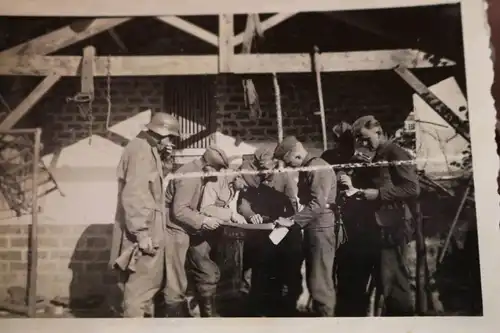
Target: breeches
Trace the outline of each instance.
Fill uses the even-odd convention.
[[[166,272],[165,295],[165,302],[168,308],[185,302],[188,283],[185,267],[186,257],[190,242],[189,235],[185,232],[178,229],[167,227],[166,234]]]
[[[218,266],[213,259],[214,252],[218,238],[218,233],[212,232],[206,232],[201,235],[191,236],[189,248],[187,252],[187,263],[188,271],[193,282],[196,293],[201,297],[209,297],[215,295],[218,283],[220,279],[220,271]]]

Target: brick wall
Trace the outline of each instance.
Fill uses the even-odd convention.
[[[37,288],[38,294],[46,297],[63,296],[70,296],[79,298],[94,294],[102,294],[106,285],[113,281],[112,276],[107,271],[106,267],[109,256],[109,247],[111,236],[111,225],[55,225],[45,224],[40,226],[38,242],[39,242]],[[5,293],[5,287],[16,286],[26,287],[28,264],[28,249],[29,225],[0,225],[0,285],[4,288],[0,288],[0,293]]]
[[[75,107],[65,102],[66,97],[78,91],[79,80],[75,78],[64,78],[36,106],[22,122],[23,127],[39,126],[43,128],[44,153],[49,154],[63,147],[63,155],[57,166],[75,170],[60,179],[61,185],[66,193],[65,199],[55,192],[42,199],[40,251],[39,293],[48,296],[78,296],[100,291],[111,280],[105,268],[116,195],[116,184],[114,172],[121,148],[104,140],[94,140],[92,145],[77,143],[89,135],[87,126]],[[323,88],[328,127],[340,119],[351,121],[363,114],[375,113],[388,129],[400,127],[412,107],[412,93],[393,72],[373,72],[369,73],[342,73],[323,75]],[[217,83],[216,108],[218,130],[229,138],[239,135],[245,142],[247,151],[258,145],[276,140],[277,134],[273,87],[271,75],[255,76],[255,82],[261,101],[263,118],[251,121],[244,106],[241,81],[235,75],[219,76]],[[320,117],[312,114],[318,110],[318,99],[314,75],[279,75],[284,121],[284,134],[297,136],[312,146],[321,146]],[[144,78],[113,78],[111,94],[112,101],[111,126],[121,122],[147,109],[157,111],[162,109],[163,78]],[[28,217],[0,221],[0,290],[10,286],[26,284],[27,232]],[[115,136],[109,136],[105,129],[107,107],[106,100],[106,81],[99,78],[96,82],[96,98],[93,111],[95,118],[92,134],[103,136],[115,142],[120,143]],[[105,170],[108,175],[96,179],[98,170]],[[244,152],[236,144],[233,151]]]
[[[352,121],[360,116],[371,113],[377,116],[388,130],[392,131],[401,127],[405,119],[412,108],[412,95],[398,76],[388,70],[381,72],[343,73],[324,74],[322,78],[327,129],[340,120]],[[218,128],[223,134],[234,136],[240,136],[243,141],[275,141],[277,137],[277,127],[274,89],[271,75],[263,75],[253,77],[263,113],[261,118],[254,120],[249,119],[249,111],[245,108],[241,78],[236,76],[227,76],[219,78],[217,120]],[[319,108],[318,96],[315,78],[311,73],[301,75],[278,75],[278,81],[280,85],[284,135],[296,135],[300,140],[312,144],[321,143],[321,124],[320,116],[314,114]]]

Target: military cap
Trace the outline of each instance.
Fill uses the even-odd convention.
[[[293,149],[295,148],[295,147],[299,142],[295,136],[288,136],[283,139],[283,140],[276,148],[274,152],[274,157],[278,159],[282,159],[285,155]]]
[[[274,151],[275,150],[268,146],[262,146],[257,149],[254,154],[255,159],[259,162],[263,162],[268,160],[272,160],[273,159]]]
[[[373,124],[378,122],[374,116],[370,115],[366,115],[359,118],[352,124],[352,131],[354,135],[359,134],[362,128],[366,128],[369,123]]]
[[[216,168],[228,168],[229,166],[229,160],[226,154],[223,149],[222,149],[216,145],[210,145],[206,150],[203,155],[203,158],[207,163],[209,165]]]

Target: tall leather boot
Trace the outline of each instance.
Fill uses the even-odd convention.
[[[200,315],[202,317],[220,317],[216,310],[215,297],[216,296],[209,296],[207,297],[200,297],[199,301]]]

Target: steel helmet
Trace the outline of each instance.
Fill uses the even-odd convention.
[[[180,125],[176,117],[170,114],[162,112],[157,112],[153,114],[149,123],[146,127],[153,132],[154,132],[161,136],[167,136],[171,135],[176,136],[180,136]]]

